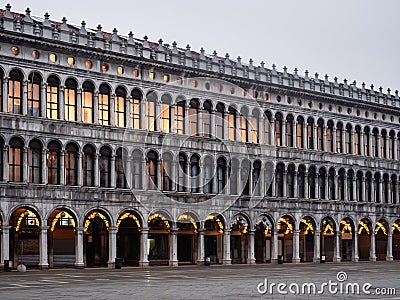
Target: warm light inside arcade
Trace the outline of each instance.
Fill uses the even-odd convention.
[[[393,260],[400,260],[400,219],[390,221],[383,218],[375,221],[365,218],[355,221],[348,216],[338,221],[331,217],[325,217],[317,221],[313,216],[307,216],[297,219],[291,215],[284,215],[276,219],[263,214],[252,220],[246,214],[238,213],[229,218],[221,214],[211,214],[203,218],[193,213],[183,213],[174,219],[167,213],[162,211],[148,214],[145,220],[142,214],[134,210],[123,211],[113,220],[108,212],[102,209],[95,209],[86,213],[84,217],[78,218],[73,209],[57,208],[45,217],[32,207],[19,207],[13,211],[9,219],[9,226],[4,226],[4,221],[1,222],[1,250],[2,260],[11,260],[15,268],[20,262],[31,268],[79,267],[114,266],[116,258],[122,258],[124,266],[132,266],[202,264],[207,257],[212,264],[273,263],[281,259],[285,262],[319,262],[322,256],[326,261]]]

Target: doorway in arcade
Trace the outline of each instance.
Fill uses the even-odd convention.
[[[134,212],[127,212],[122,214],[119,218],[117,222],[117,257],[123,259],[123,264],[126,266],[139,266],[140,242],[140,232],[141,226],[140,222],[138,218]]]
[[[182,214],[178,219],[177,225],[178,229],[177,242],[177,257],[180,264],[192,264],[196,263],[196,257],[198,245],[197,232],[198,225],[195,220],[191,215],[187,214]]]
[[[99,211],[91,212],[85,219],[84,228],[84,253],[86,264],[86,266],[107,266],[109,255],[109,233],[108,229],[110,224],[108,219],[103,213]]]
[[[224,225],[221,220],[223,220],[221,216],[215,216],[210,215],[206,219],[204,226],[205,230],[204,243],[205,241],[205,257],[210,257],[211,264],[222,263],[222,238],[224,227]]]

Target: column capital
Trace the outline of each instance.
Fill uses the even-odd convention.
[[[2,230],[10,230],[11,228],[11,226],[7,225],[3,225],[1,226]]]
[[[42,231],[47,231],[49,228],[49,226],[41,226],[38,228]]]
[[[83,231],[84,229],[84,227],[75,227],[75,231],[80,232],[78,231]]]

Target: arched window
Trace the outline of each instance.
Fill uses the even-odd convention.
[[[353,143],[352,142],[352,128],[351,124],[347,124],[346,127],[345,138],[346,152],[347,154],[351,154],[353,153],[352,148]]]
[[[169,133],[171,129],[171,110],[173,109],[171,105],[172,101],[172,100],[171,96],[167,94],[163,94],[161,98],[160,111],[160,129],[161,131]]]
[[[28,158],[29,170],[29,182],[32,183],[37,183],[37,184],[42,182],[42,143],[37,140],[32,140],[29,144]]]
[[[100,150],[99,164],[100,170],[100,187],[110,187],[111,185],[111,151],[112,150],[107,147],[102,147]]]
[[[186,155],[182,153],[179,153],[179,157],[178,176],[178,192],[186,192],[186,177],[188,164]]]
[[[354,154],[359,155],[361,155],[361,143],[360,139],[361,135],[361,129],[359,125],[355,126],[354,139]]]
[[[28,100],[27,107],[27,112],[28,116],[39,117],[41,114],[41,87],[42,79],[40,75],[37,73],[33,72],[29,75],[28,80],[28,87],[27,102]]]
[[[240,194],[239,193],[238,185],[239,173],[239,163],[237,159],[232,157],[231,164],[229,167],[229,171],[230,189],[230,193],[234,195]]]
[[[83,122],[88,123],[93,123],[94,121],[94,112],[93,108],[94,98],[93,99],[94,91],[94,85],[90,82],[87,81],[83,83],[82,90],[82,118]]]
[[[10,145],[9,150],[9,181],[12,182],[22,182],[23,180],[23,150],[24,144],[22,140],[18,138],[12,138],[9,145]]]
[[[199,158],[197,155],[193,155],[190,160],[190,167],[191,187],[191,192],[194,193],[198,193],[200,192],[199,185],[199,177],[200,171]]]
[[[155,93],[150,91],[147,95],[146,108],[146,122],[147,130],[151,131],[155,131],[157,130],[156,125],[156,107],[157,97]]]
[[[193,99],[190,101],[189,110],[189,135],[192,136],[196,136],[198,133],[198,114],[199,104],[197,99]]]
[[[356,200],[360,202],[363,201],[364,201],[362,194],[362,187],[363,173],[360,171],[358,171],[356,175],[356,194],[357,198]]]
[[[203,105],[202,115],[202,123],[201,121],[202,127],[202,135],[205,137],[211,137],[211,109],[212,109],[210,101],[205,101]]]
[[[389,134],[390,138],[389,139],[389,159],[394,159],[395,157],[395,144],[396,140],[395,137],[395,133],[392,129]]]
[[[365,127],[364,128],[363,138],[364,150],[364,154],[365,156],[369,156],[371,155],[370,150],[370,130],[368,126],[367,126]]]
[[[48,176],[48,184],[60,184],[60,155],[61,147],[57,142],[53,141],[48,144],[47,160]]]
[[[369,172],[366,173],[365,189],[366,201],[371,202],[372,202],[372,183],[373,185],[372,178],[372,174]]]
[[[215,118],[216,133],[216,137],[219,139],[224,139],[224,131],[225,123],[224,125],[225,119],[225,108],[223,104],[222,103],[218,103],[216,107]]]
[[[131,93],[130,106],[130,110],[131,114],[130,119],[130,127],[136,129],[140,129],[141,127],[141,114],[142,116],[141,108],[141,104],[143,96],[141,91],[137,89],[133,89]]]
[[[298,149],[304,148],[304,141],[303,132],[304,120],[302,116],[298,116],[297,118],[296,129],[296,145]]]
[[[336,126],[336,152],[339,153],[343,153],[343,142],[342,138],[343,134],[343,124],[340,122],[338,122]]]
[[[271,114],[269,111],[265,111],[263,120],[264,126],[264,143],[268,145],[271,145],[271,118],[272,120]]]
[[[75,80],[70,78],[68,79],[67,79],[65,83],[64,96],[65,120],[70,121],[76,121],[77,119],[76,109],[77,97],[77,84]]]
[[[329,169],[328,182],[328,199],[330,200],[334,200],[336,195],[335,194],[335,170],[332,168]]]
[[[212,193],[213,189],[213,171],[214,167],[213,165],[213,161],[210,157],[206,157],[204,161],[204,176],[203,180],[204,180],[203,192],[207,194]]]
[[[118,148],[116,152],[115,161],[115,165],[116,183],[116,187],[119,188],[123,188],[123,189],[127,188],[127,183],[124,171],[123,156],[123,150],[122,148]]]
[[[284,184],[283,180],[284,166],[282,163],[278,163],[276,169],[276,174],[275,178],[276,182],[276,196],[279,197],[283,197],[283,184]]]
[[[54,119],[58,119],[59,117],[59,87],[60,83],[58,78],[54,76],[50,76],[47,81],[46,93],[47,105],[47,118]]]
[[[379,132],[377,128],[374,128],[372,132],[372,144],[371,142],[372,150],[372,155],[375,157],[379,157],[379,146],[378,148],[379,142]]]
[[[275,145],[278,146],[282,146],[282,118],[283,118],[282,114],[276,112],[274,125],[275,141]]]
[[[314,121],[310,116],[307,120],[307,148],[310,149],[314,149]]]
[[[149,151],[147,155],[146,162],[146,167],[148,176],[148,182],[147,186],[149,190],[153,190],[157,189],[158,185],[158,156],[156,152],[154,151]]]
[[[321,119],[320,118],[317,122],[317,150],[324,150],[323,140],[324,130],[324,121]]]
[[[344,169],[340,169],[338,175],[338,196],[339,200],[344,200],[345,198],[345,191],[344,187],[345,183],[345,171]]]
[[[21,114],[22,112],[21,100],[23,91],[22,90],[22,86],[23,76],[21,72],[17,70],[12,70],[9,75],[8,88],[8,112],[10,113],[17,114]]]
[[[171,179],[172,173],[172,157],[170,154],[166,153],[164,155],[163,153],[163,158],[161,163],[162,179],[162,190],[167,191],[172,191],[172,177]]]
[[[383,197],[384,203],[389,203],[389,178],[388,174],[385,173],[383,176]]]
[[[297,184],[298,198],[302,199],[305,198],[305,167],[304,165],[300,165],[298,169],[297,182]]]
[[[325,188],[326,190],[326,172],[325,168],[320,168],[319,171],[318,181],[319,191],[319,199],[326,199]]]
[[[250,162],[248,159],[244,159],[241,164],[240,173],[240,185],[242,189],[242,194],[246,196],[249,196],[250,194],[250,178],[251,174],[250,173],[250,169],[251,167]]]
[[[287,175],[287,193],[288,191],[287,197],[290,198],[294,198],[294,176],[295,168],[293,164],[292,164],[288,166]]]
[[[258,110],[254,109],[252,113],[250,128],[251,134],[250,138],[251,138],[250,142],[255,143],[259,143],[259,114]]]
[[[316,170],[314,166],[312,166],[309,168],[308,175],[309,193],[309,198],[312,199],[316,199]]]
[[[294,120],[292,115],[288,115],[286,119],[286,146],[291,147],[293,147],[293,122]]]
[[[98,100],[99,121],[99,124],[104,125],[109,125],[110,123],[110,94],[110,88],[107,84],[102,84],[99,89]]]
[[[249,141],[248,130],[248,122],[247,118],[248,114],[248,110],[246,108],[242,108],[241,112],[240,113],[240,130],[241,138],[242,142],[247,142]]]
[[[252,191],[255,196],[261,196],[260,189],[262,183],[258,181],[260,181],[261,167],[261,162],[257,160],[253,163],[252,178]]]
[[[77,174],[78,156],[77,158],[78,152],[78,148],[74,143],[70,143],[66,146],[65,159],[65,184],[68,185],[77,185]]]
[[[380,141],[380,157],[383,158],[387,158],[386,154],[387,146],[387,131],[383,129],[381,132]]]
[[[392,175],[391,178],[391,196],[392,202],[393,204],[397,204],[397,189],[398,191],[397,184],[397,179],[396,175]]]
[[[143,177],[142,167],[143,157],[141,152],[137,151],[136,150],[133,154],[132,165],[132,178],[133,182],[132,183],[132,187],[135,189],[141,189],[142,187],[142,175]]]
[[[221,157],[222,158],[218,158],[217,163],[217,171],[216,169],[217,177],[217,192],[218,194],[223,193],[226,183],[226,163],[225,159]]]
[[[348,195],[347,199],[350,201],[354,201],[355,199],[353,197],[353,191],[354,187],[353,183],[354,179],[354,174],[353,170],[349,170],[347,174],[347,197]]]
[[[125,115],[125,108],[126,90],[122,87],[117,87],[115,91],[114,105],[115,119],[115,125],[119,127],[124,127],[126,126],[125,121],[126,120]]]
[[[175,112],[175,121],[174,119],[175,125],[174,123],[176,133],[179,134],[184,134],[186,129],[185,130],[184,124],[185,114],[185,110],[186,102],[183,100],[177,102]]]
[[[86,186],[94,186],[94,174],[95,170],[94,166],[95,160],[95,150],[92,146],[88,145],[86,145],[83,149],[82,163],[83,179],[83,185]]]
[[[333,152],[334,148],[333,141],[333,135],[334,125],[332,121],[330,119],[327,123],[326,132],[326,145],[327,149],[325,149],[329,152]]]
[[[236,111],[233,107],[229,107],[228,110],[228,128],[229,140],[235,141],[234,140],[236,139],[235,134],[236,136],[236,125],[237,127],[236,120]]]

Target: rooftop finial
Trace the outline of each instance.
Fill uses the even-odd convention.
[[[116,35],[118,34],[118,31],[115,27],[113,30],[113,34]]]
[[[132,31],[131,30],[128,34],[128,36],[130,39],[133,38],[133,34],[134,35]]]
[[[229,59],[230,56],[229,53],[226,53],[225,58],[228,59]]]
[[[252,67],[253,63],[253,59],[251,57],[249,60],[249,63]]]
[[[158,41],[159,45],[162,46],[163,45],[163,41],[161,37]]]
[[[398,96],[398,90],[395,90],[395,94],[397,98]]]
[[[344,80],[343,80],[345,85],[347,85],[347,79],[345,77]]]
[[[177,42],[175,41],[174,40],[172,44],[173,48],[176,48],[177,46]]]
[[[383,88],[382,87],[381,85],[379,88],[380,93],[382,93]]]
[[[102,29],[102,27],[100,23],[97,27],[97,31],[99,31],[99,33]]]
[[[187,43],[186,48],[189,52],[191,50],[191,46],[188,44]]]
[[[30,8],[27,8],[25,11],[26,15],[30,15],[31,12]]]
[[[389,87],[387,90],[388,96],[389,94],[390,96],[391,90]]]
[[[319,74],[316,72],[315,75],[315,79],[318,79]]]
[[[11,10],[11,6],[8,2],[7,5],[5,7],[7,11],[10,11]]]
[[[66,17],[64,17],[63,16],[62,21],[65,25],[67,22],[67,21]]]
[[[265,68],[265,62],[263,61],[262,60],[260,64],[262,68]]]
[[[308,77],[309,73],[309,71],[307,70],[305,70],[305,76]]]
[[[298,75],[298,71],[297,67],[295,67],[294,72],[295,75]]]
[[[85,28],[86,24],[86,23],[83,19],[81,23],[82,28]]]
[[[335,84],[336,82],[337,84],[338,78],[336,75],[334,78]]]
[[[44,15],[45,19],[45,20],[49,20],[50,15],[49,14],[47,11]]]
[[[370,88],[373,92],[374,88],[374,86],[375,85],[371,84]]]
[[[146,41],[148,40],[148,39],[147,35],[146,35],[142,38]]]
[[[214,50],[213,55],[216,56],[218,55],[216,54],[218,54],[216,50]]]
[[[353,81],[353,86],[356,86],[357,84],[356,80]]]
[[[365,82],[363,82],[362,85],[362,89],[366,88],[365,87]]]
[[[325,81],[328,81],[329,77],[328,74],[325,74]]]
[[[271,69],[276,70],[276,66],[273,62],[272,67],[273,68]]]
[[[283,67],[284,73],[287,73],[287,67],[285,66]]]
[[[205,52],[205,51],[202,46],[200,50],[200,51],[203,56]]]

